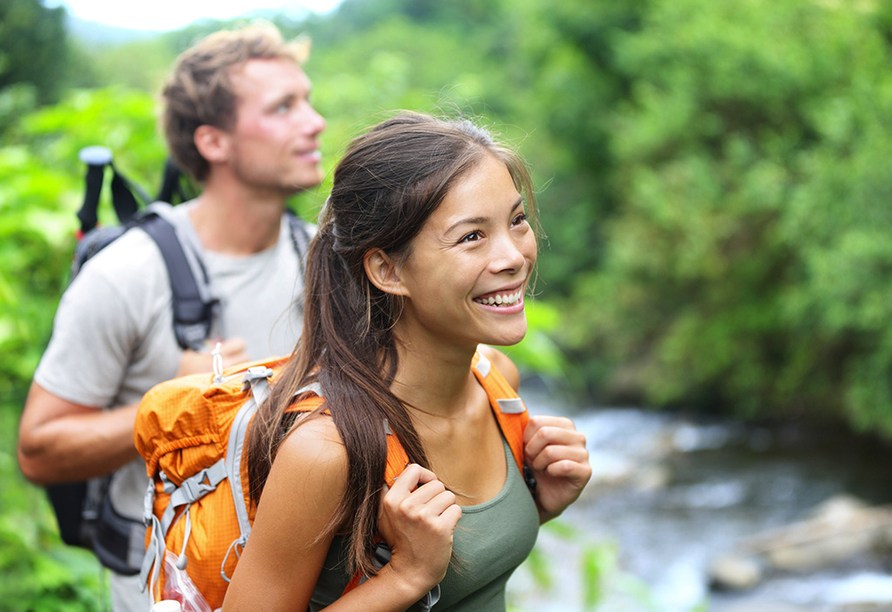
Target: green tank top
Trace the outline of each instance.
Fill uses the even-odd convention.
[[[451,564],[440,586],[441,592],[440,599],[433,607],[433,612],[504,612],[506,608],[506,584],[512,573],[527,558],[535,543],[539,526],[539,517],[534,501],[514,461],[509,445],[504,442],[508,475],[502,490],[492,499],[479,505],[462,507],[462,516],[455,530],[453,548],[460,561],[460,567]],[[310,611],[315,612],[329,605],[341,595],[351,577],[346,568],[346,538],[339,536],[333,541],[310,603]],[[409,611],[421,610],[420,606],[412,606]]]

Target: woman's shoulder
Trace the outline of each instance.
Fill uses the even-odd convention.
[[[490,360],[515,391],[519,388],[520,378],[518,369],[511,359],[504,353],[491,346],[482,344],[478,346],[478,351]]]
[[[306,420],[292,429],[282,442],[277,451],[270,477],[275,482],[283,482],[302,487],[321,488],[339,497],[342,493],[348,477],[348,458],[346,450],[335,425],[330,416],[323,414]],[[273,471],[282,478],[274,478]]]

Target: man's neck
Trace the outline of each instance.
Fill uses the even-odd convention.
[[[237,256],[257,253],[273,246],[278,238],[281,219],[285,204],[285,197],[280,194],[261,194],[247,189],[242,185],[226,185],[209,181],[190,213],[190,217],[203,247],[214,252]]]

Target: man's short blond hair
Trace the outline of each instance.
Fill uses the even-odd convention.
[[[201,183],[206,179],[210,168],[208,162],[201,156],[194,143],[195,130],[202,125],[209,125],[223,129],[231,129],[236,119],[236,98],[230,78],[233,70],[251,59],[288,59],[301,66],[306,60],[310,49],[309,39],[302,37],[286,42],[277,28],[269,22],[257,22],[240,29],[218,31],[206,37],[180,55],[162,91],[163,109],[160,122],[172,156],[180,168]]]

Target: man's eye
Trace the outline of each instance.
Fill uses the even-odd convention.
[[[291,102],[283,102],[276,106],[275,111],[277,113],[283,114],[289,112],[291,106]]]
[[[459,243],[470,242],[479,240],[482,236],[481,232],[477,230],[469,233],[462,237],[459,241]]]

